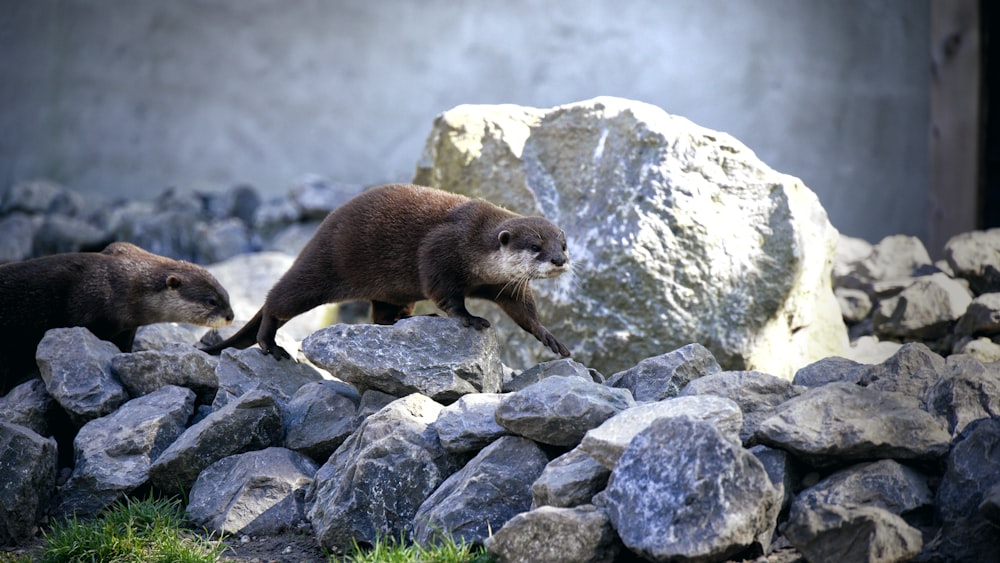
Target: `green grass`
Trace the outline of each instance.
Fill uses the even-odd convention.
[[[139,562],[216,563],[226,546],[185,529],[184,510],[179,500],[150,498],[140,500],[125,500],[117,503],[93,520],[79,521],[75,518],[62,522],[56,522],[44,536],[44,545],[40,559],[41,563]]]
[[[384,537],[380,538],[372,548],[366,549],[355,544],[350,554],[340,559],[339,563],[490,563],[494,560],[484,549],[471,546],[463,542],[459,543],[449,536],[445,536],[436,544],[428,547],[412,544],[408,544],[397,539]]]

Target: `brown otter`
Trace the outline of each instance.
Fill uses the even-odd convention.
[[[199,266],[150,253],[129,243],[115,242],[99,253],[67,253],[0,265],[0,387],[6,387],[33,369],[35,350],[47,329],[77,326],[86,327],[98,337],[113,343],[124,352],[131,351],[136,329],[140,326],[160,322],[181,322],[217,327],[232,323],[233,315],[227,292],[207,270]]]
[[[228,347],[246,348],[257,342],[264,353],[280,359],[290,355],[275,343],[276,332],[286,321],[321,304],[348,301],[371,301],[373,323],[391,324],[412,314],[415,301],[431,299],[441,310],[480,331],[490,326],[489,320],[471,315],[465,305],[466,296],[494,301],[521,327],[559,355],[568,356],[570,352],[539,322],[529,280],[555,277],[569,269],[565,234],[555,225],[542,217],[524,217],[486,202],[435,189],[407,184],[390,184],[363,192],[330,213],[281,279],[271,288],[261,309],[236,335],[204,350],[215,354]]]

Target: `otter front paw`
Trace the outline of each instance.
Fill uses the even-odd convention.
[[[266,342],[258,342],[258,343],[263,354],[273,356],[275,360],[280,361],[283,359],[290,359],[291,356],[285,349],[273,342],[268,343]]]
[[[542,335],[538,335],[538,339],[550,349],[557,354],[563,357],[569,357],[571,352],[562,344],[549,332],[543,329]]]
[[[468,327],[469,325],[477,330],[482,330],[490,327],[491,325],[488,320],[483,318],[469,315],[468,317],[463,317],[463,325]]]

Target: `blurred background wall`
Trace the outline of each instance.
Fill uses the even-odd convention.
[[[888,234],[927,235],[930,48],[930,12],[927,0],[580,0],[508,0],[501,2],[445,0],[174,0],[167,2],[56,0],[3,0],[0,6],[0,190],[19,180],[47,177],[80,191],[149,199],[171,185],[183,189],[221,189],[248,182],[266,195],[279,195],[307,172],[358,185],[410,180],[433,119],[439,113],[461,103],[512,103],[546,108],[603,94],[639,99],[741,139],[774,169],[801,177],[818,196],[841,232],[875,241]]]

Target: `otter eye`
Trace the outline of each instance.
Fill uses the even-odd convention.
[[[215,308],[219,306],[219,304],[217,300],[213,298],[208,298],[207,303],[210,307]]]
[[[530,248],[532,252],[538,253],[542,251],[542,247],[536,244],[535,244],[530,247]]]

